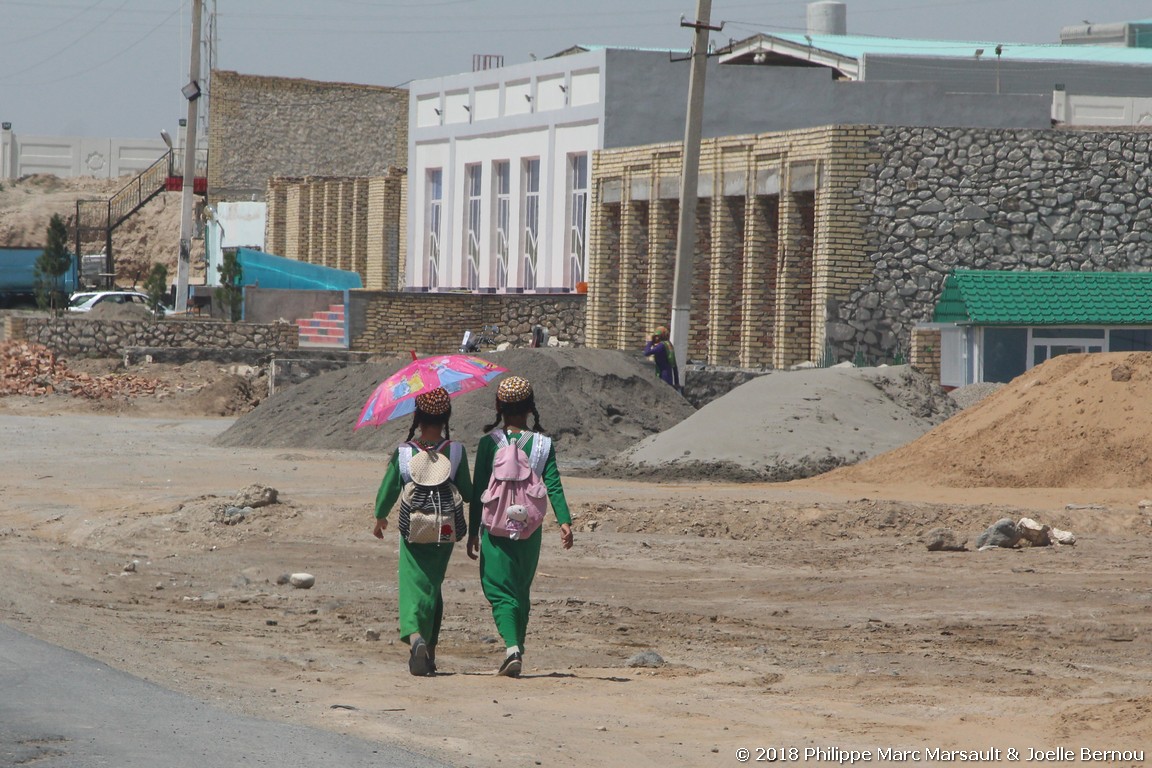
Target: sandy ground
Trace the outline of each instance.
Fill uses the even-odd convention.
[[[213,443],[232,419],[157,419],[140,408],[94,414],[52,399],[0,399],[0,564],[0,620],[171,688],[241,711],[401,744],[458,766],[727,766],[739,764],[737,750],[800,749],[798,762],[837,762],[847,757],[830,750],[921,749],[913,763],[934,764],[922,750],[1095,749],[1152,751],[1152,511],[1138,507],[1150,488],[952,488],[902,482],[897,476],[860,483],[821,478],[784,484],[652,484],[578,476],[565,481],[578,532],[574,550],[562,552],[554,524],[547,529],[522,680],[494,677],[501,652],[473,565],[458,548],[446,584],[447,611],[435,679],[408,675],[405,650],[395,639],[397,542],[371,537],[371,505],[383,466],[380,453],[221,447]],[[1075,532],[1075,547],[942,553],[926,551],[925,532],[946,525],[970,540],[998,518],[1025,515]],[[220,522],[216,509],[252,482],[278,488],[281,504],[258,509],[236,526]],[[299,570],[317,576],[311,591],[276,584],[278,576]],[[650,649],[665,658],[659,668],[630,667],[630,657]],[[827,751],[802,761],[805,748]],[[1142,765],[1131,757],[1109,765]]]

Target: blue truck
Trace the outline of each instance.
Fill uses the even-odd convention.
[[[35,263],[45,249],[24,247],[18,248],[0,247],[0,306],[9,306],[15,303],[28,301],[34,297],[36,288]],[[68,272],[61,279],[60,287],[67,295],[78,288],[76,267],[74,261]]]

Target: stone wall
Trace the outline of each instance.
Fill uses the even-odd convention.
[[[681,361],[751,368],[860,361],[875,364],[909,359],[914,325],[931,319],[945,276],[954,269],[1145,271],[1152,268],[1151,131],[1108,131],[976,129],[836,126],[702,142],[688,349],[678,351]],[[679,143],[598,152],[594,157],[589,279],[588,344],[601,348],[633,348],[637,334],[670,320],[680,165]]]
[[[375,290],[397,290],[401,288],[402,236],[406,214],[404,204],[405,170],[391,167],[383,177],[277,177],[269,180],[266,196],[268,207],[265,251],[301,261],[359,273],[365,288]]]
[[[537,295],[352,291],[349,295],[347,322],[350,350],[386,354],[405,353],[413,349],[420,355],[440,354],[458,351],[465,330],[477,332],[485,325],[498,326],[497,344],[506,342],[518,347],[529,346],[533,325],[542,325],[557,342],[573,346],[585,346],[585,296],[573,294]]]
[[[298,345],[298,332],[295,325],[285,323],[257,324],[194,320],[105,320],[84,318],[6,317],[4,321],[6,340],[39,343],[62,355],[73,357],[121,357],[127,350],[135,348],[221,348],[278,351],[296,349]]]
[[[908,348],[914,324],[930,320],[946,274],[957,268],[1017,270],[1146,271],[1152,267],[1152,165],[1152,133],[1147,131],[1001,130],[886,128],[878,131],[869,146],[877,156],[853,193],[858,208],[866,213],[866,230],[874,237],[867,250],[870,272],[836,311],[830,326],[831,340],[841,356],[860,346],[872,355],[889,356]]]
[[[263,199],[269,179],[275,176],[320,176],[341,177],[385,175],[390,167],[407,165],[408,117],[408,93],[407,89],[240,74],[227,71],[212,72],[212,109],[209,136],[209,201]]]

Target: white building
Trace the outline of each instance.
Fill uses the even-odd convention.
[[[689,65],[685,55],[659,51],[575,48],[554,57],[517,65],[411,83],[410,90],[407,286],[410,290],[443,290],[567,292],[578,290],[586,275],[591,153],[599,149],[683,140]],[[720,68],[710,62],[703,133],[707,137],[763,130],[765,122],[755,98],[765,90],[762,77],[745,67]]]
[[[522,290],[547,292],[572,291],[584,278],[588,224],[588,171],[591,153],[602,145],[603,99],[603,52],[555,58],[523,65],[412,83],[410,105],[408,284],[411,289],[495,291]]]
[[[683,141],[690,62],[682,52],[577,47],[549,59],[411,83],[410,90],[406,287],[410,290],[444,290],[568,292],[576,290],[586,276],[587,254],[591,154],[596,150]],[[709,59],[702,131],[704,139],[834,124],[871,124],[1048,127],[1050,97],[948,94],[933,83],[884,82],[869,84],[841,81],[823,67],[722,65]],[[624,191],[630,200],[644,190]],[[747,61],[760,63],[755,50]]]

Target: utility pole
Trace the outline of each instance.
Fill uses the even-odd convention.
[[[721,29],[710,25],[711,0],[697,0],[696,22],[681,21],[681,27],[692,27],[695,31],[691,58],[679,205],[676,260],[675,264],[670,335],[673,348],[678,351],[682,385],[685,377],[685,366],[688,360],[688,333],[691,298],[696,227],[697,190],[709,32]]]
[[[189,81],[181,90],[188,102],[186,136],[185,140],[179,251],[177,270],[175,309],[177,313],[187,312],[191,248],[192,223],[196,154],[198,107],[197,101],[201,94],[200,81],[201,77],[201,24],[203,12],[203,0],[193,0],[192,13]]]

